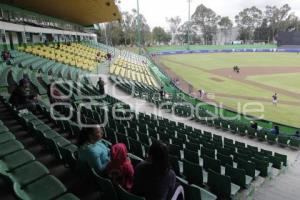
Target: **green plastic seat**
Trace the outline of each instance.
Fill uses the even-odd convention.
[[[221,163],[223,166],[228,165],[233,166],[233,160],[231,156],[227,156],[220,153],[217,154],[217,159],[221,161]]]
[[[43,137],[50,139],[58,137],[61,137],[61,135],[56,132],[57,131],[51,130],[49,129],[48,131],[48,129],[43,131],[40,133],[44,136]]]
[[[27,164],[17,168],[9,173],[9,176],[13,183],[23,186],[36,180],[48,174],[49,174],[49,172],[47,168],[44,165],[37,161],[34,161]]]
[[[242,169],[244,169],[246,173],[246,175],[247,175],[253,178],[254,179],[260,175],[260,171],[256,170],[255,168],[255,164],[251,162],[246,161],[241,159],[237,159],[237,168]]]
[[[213,170],[218,173],[221,173],[221,161],[216,159],[211,158],[207,156],[204,156],[203,159],[203,167],[205,170],[209,170],[209,169]]]
[[[76,167],[76,161],[77,159],[75,157],[75,153],[78,151],[78,147],[75,145],[72,144],[67,146],[62,147],[58,147],[62,157],[62,159],[64,163],[65,167],[70,167],[68,168],[75,169]]]
[[[248,137],[251,138],[251,139],[256,137],[256,131],[257,133],[256,129],[250,128],[248,128],[247,131]]]
[[[203,186],[203,171],[201,166],[190,162],[186,160],[183,160],[183,174],[186,179],[187,181],[188,179],[189,184],[194,184],[200,186],[200,187]]]
[[[278,143],[280,146],[284,146],[283,147],[288,145],[289,137],[283,135],[279,135],[278,138]]]
[[[0,144],[6,142],[10,140],[15,140],[15,137],[12,133],[8,132],[4,132],[6,133],[1,133],[0,136]]]
[[[290,143],[289,144],[290,148],[295,149],[299,149],[300,145],[300,140],[295,138],[291,138]]]
[[[178,177],[176,177],[177,180],[184,189],[185,195],[185,199],[190,200],[188,199],[195,200],[199,200],[197,199],[206,200],[216,200],[217,198],[218,197],[208,191],[196,185],[192,184],[187,184],[189,183],[185,180]]]
[[[4,132],[8,132],[10,130],[5,126],[0,126],[0,134]]]
[[[142,149],[142,144],[136,140],[131,138],[128,138],[130,147],[130,150],[133,154],[142,158],[144,158],[143,147]]]
[[[55,199],[56,200],[80,200],[78,197],[71,193],[66,193],[68,194],[65,194]]]
[[[127,190],[125,190],[119,185],[115,187],[117,188],[116,189],[118,197],[119,200],[145,200],[145,198],[143,197],[138,196],[126,191]]]
[[[246,144],[242,142],[235,141],[235,146],[238,148],[246,148]]]
[[[30,184],[25,186],[24,188],[16,187],[15,190],[16,195],[21,199],[28,200],[51,200],[64,194],[67,190],[63,184],[55,177],[51,175],[48,175]]]
[[[47,145],[50,150],[55,154],[57,158],[62,159],[62,156],[60,150],[59,152],[59,147],[62,147],[70,145],[71,143],[70,141],[61,136],[53,138],[45,138],[46,140]]]
[[[255,165],[255,169],[259,170],[260,171],[260,175],[263,177],[269,176],[268,175],[270,170],[269,166],[269,162],[264,161],[266,160],[256,159],[255,158],[253,159],[252,160]]]
[[[169,152],[170,154],[179,158],[181,158],[181,150],[182,148],[180,146],[172,144],[170,144],[169,147]]]
[[[150,145],[149,138],[149,136],[145,134],[139,133],[138,136],[139,134],[139,139],[143,144]]]
[[[0,158],[8,154],[15,152],[19,150],[24,149],[24,147],[19,141],[15,140],[11,140],[1,144],[0,147]]]
[[[196,153],[196,152],[185,149],[184,150],[184,159],[186,159],[186,160],[196,164],[199,164],[199,158],[200,160],[198,153]]]
[[[191,151],[198,152],[200,149],[200,145],[198,144],[192,143],[190,142],[188,143],[189,142],[185,143],[185,148]]]
[[[94,178],[100,189],[103,194],[101,196],[101,200],[102,198],[105,199],[114,200],[118,200],[118,196],[112,183],[111,180],[104,178],[97,174],[97,172],[93,169],[92,168],[92,173]]]
[[[25,150],[21,150],[3,157],[0,161],[0,164],[1,170],[8,171],[13,170],[13,169],[23,165],[27,163],[35,160],[35,158],[29,151]]]
[[[38,120],[36,125],[34,125],[34,128],[39,131],[44,132],[51,130],[51,128],[39,120]]]
[[[228,165],[226,165],[225,171],[225,175],[230,177],[232,182],[239,186],[243,188],[247,188],[250,184],[253,179],[252,177],[246,175],[246,173],[244,169],[233,168],[232,166]]]
[[[57,137],[52,139],[56,142],[56,143],[58,146],[63,147],[71,144],[71,142],[65,138],[61,136],[62,137]]]
[[[273,152],[268,150],[262,149],[260,150],[260,154],[264,155],[268,157],[268,156],[272,156],[273,154]]]
[[[258,130],[257,135],[258,140],[263,141],[267,140],[266,139],[266,133],[263,131],[259,131]]]
[[[274,156],[279,157],[283,163],[284,166],[287,166],[287,155],[284,155],[279,153],[275,153]]]
[[[201,157],[206,156],[213,158],[215,158],[215,150],[214,149],[204,148],[206,147],[201,147]]]
[[[41,121],[38,119],[25,119],[26,123],[27,126],[31,127],[35,127],[36,128],[41,126],[45,126],[42,121]]]
[[[226,199],[234,197],[240,189],[241,188],[237,185],[233,183],[231,183],[231,181],[230,177],[222,175],[212,170],[208,170],[208,185],[213,192],[213,193],[217,194],[220,199],[226,198],[224,199]]]
[[[273,134],[267,134],[267,140],[269,144],[273,144],[277,142],[277,136]]]

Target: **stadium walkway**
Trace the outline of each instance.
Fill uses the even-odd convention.
[[[270,181],[269,181],[261,186],[258,190],[254,192],[253,199],[258,200],[299,200],[300,198],[300,159],[299,161],[300,156],[298,156],[298,157],[294,163],[285,171],[279,176]]]
[[[211,127],[208,127],[186,118],[179,117],[158,109],[152,104],[144,100],[132,97],[118,88],[109,80],[107,75],[100,74],[105,82],[105,91],[109,94],[125,102],[135,109],[136,112],[142,112],[148,114],[155,114],[175,121],[184,123],[195,128],[207,131],[235,140],[251,145],[268,150],[288,155],[288,160],[289,166],[280,172],[274,169],[271,174],[271,176],[265,179],[260,177],[253,183],[251,188],[242,191],[237,195],[236,199],[241,199],[276,200],[280,200],[284,199],[289,200],[299,200],[300,192],[300,162],[297,157],[300,157],[300,152],[287,148],[283,148],[276,145],[270,145],[265,142],[261,142],[255,139],[251,139],[215,129]]]

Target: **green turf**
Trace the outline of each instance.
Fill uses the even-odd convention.
[[[278,88],[287,90],[291,92],[300,93],[300,73],[286,73],[284,74],[278,74],[268,75],[250,76],[246,78],[249,80],[250,80],[261,83]]]
[[[213,50],[232,49],[242,49],[249,48],[249,49],[253,48],[257,49],[270,48],[277,48],[277,46],[276,45],[268,44],[266,45],[190,45],[190,49],[193,50]],[[181,46],[175,45],[164,45],[162,46],[157,46],[149,47],[146,49],[150,52],[172,51],[179,50],[186,50],[188,46],[184,46],[180,45]]]
[[[210,73],[209,69],[224,68],[230,68],[238,62],[241,68],[245,67],[274,66],[291,66],[300,67],[300,55],[292,53],[220,53],[216,54],[191,54],[168,56],[161,57],[162,63],[168,67],[185,80],[189,82],[197,89],[201,88],[210,93],[216,93],[221,95],[217,95],[217,101],[223,100],[226,106],[233,108],[239,101],[243,104],[249,101],[247,97],[255,97],[266,98],[262,102],[265,107],[265,119],[292,126],[300,127],[299,115],[300,107],[280,104],[275,111],[271,103],[271,97],[274,91],[270,91],[227,78]],[[270,83],[271,86],[280,86],[287,90],[292,87],[296,88],[300,85],[296,74],[291,79],[287,78],[281,81],[276,84]],[[294,97],[284,95],[280,95],[280,101],[286,101],[299,102],[299,100]],[[223,97],[222,94],[246,96],[247,99],[243,98],[229,98]],[[213,77],[221,80],[221,82],[213,80]],[[260,84],[265,82],[260,82],[263,78],[258,77]],[[267,121],[264,126],[270,127]]]
[[[284,124],[288,124],[291,126],[300,127],[299,115],[300,111],[300,105],[298,106],[293,106],[280,104],[280,103],[276,106],[274,106],[271,102],[269,103],[262,103],[264,110],[263,112],[259,112],[261,111],[243,113],[243,109],[246,103],[252,102],[247,100],[242,100],[236,101],[231,98],[221,97],[217,97],[216,100],[221,103],[234,110],[244,114],[256,116],[257,117],[263,115],[265,119]],[[255,106],[249,106],[250,109],[256,109],[261,108],[258,106],[253,105]],[[289,133],[292,134],[294,133]]]
[[[216,75],[210,73],[204,72],[198,70],[193,68],[183,67],[181,65],[167,61],[164,61],[164,64],[177,74],[183,79],[187,81],[197,89],[204,89],[208,93],[219,93],[229,95],[235,95],[251,97],[262,97],[271,100],[272,94],[273,96],[273,91],[266,90],[234,80]],[[281,100],[294,101],[298,100],[293,97],[283,95],[279,95]],[[211,78],[216,78],[221,81],[216,81]]]
[[[183,64],[182,66],[186,65],[208,70],[218,69],[223,68],[231,68],[236,65],[240,67],[284,67],[282,66],[289,67],[300,67],[300,54],[294,53],[265,53],[262,52],[258,53],[223,53],[201,54],[185,54],[162,56],[160,58],[162,61],[169,60]]]

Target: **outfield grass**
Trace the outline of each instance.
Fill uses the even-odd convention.
[[[242,68],[245,67],[277,67],[275,66],[282,67],[287,66],[300,67],[300,55],[292,53],[217,53],[215,54],[190,54],[166,56],[161,57],[161,62],[173,71],[179,76],[190,83],[197,89],[204,89],[206,92],[211,93],[245,96],[250,97],[256,97],[269,99],[269,101],[264,101],[261,103],[265,106],[264,119],[293,126],[300,127],[299,115],[300,111],[300,106],[293,106],[280,104],[280,101],[287,101],[300,102],[297,98],[280,94],[280,99],[278,107],[274,108],[271,102],[271,98],[274,91],[271,91],[224,77],[213,74],[208,71],[203,71],[203,69],[210,70],[221,68],[232,68],[232,66],[237,65]],[[294,91],[292,92],[300,91],[299,84],[299,78],[300,73],[294,74],[279,74],[268,76],[254,76],[249,78],[260,83],[284,89]],[[216,101],[218,102],[222,101],[226,107],[235,108],[239,101],[243,105],[251,100],[243,98],[229,98],[217,95]],[[214,80],[211,78],[218,78],[219,81]],[[249,113],[255,115],[258,113]],[[185,65],[180,63],[185,63]]]
[[[253,112],[243,113],[254,116],[259,116],[264,115],[264,119],[273,121],[274,122],[285,124],[296,127],[300,127],[299,115],[300,111],[300,106],[293,106],[280,104],[280,103],[276,106],[272,105],[272,103],[262,103],[264,110],[264,112]],[[247,103],[251,102],[247,100],[240,100],[236,101],[231,98],[221,97],[217,97],[216,100],[217,101],[236,111],[241,112],[242,112],[242,109],[238,109],[244,107],[246,103]],[[257,109],[260,107],[256,106],[254,106],[248,108]],[[270,127],[272,126],[271,124]]]
[[[268,44],[266,45],[190,45],[190,50],[213,50],[232,49],[243,49],[247,48],[249,49],[256,48],[254,49],[273,48],[277,48],[277,46],[276,45]],[[147,50],[152,53],[153,52],[171,51],[180,50],[187,50],[187,45],[161,45],[163,46],[158,46],[148,47]]]
[[[181,65],[167,61],[164,61],[164,64],[177,74],[183,79],[187,81],[197,89],[204,89],[208,93],[220,93],[232,95],[236,95],[254,97],[262,97],[271,99],[272,95],[273,95],[273,91],[266,90],[234,80],[216,75],[200,71],[196,69],[192,68],[184,67]],[[298,100],[293,97],[283,95],[279,95],[281,100],[294,101]],[[216,81],[211,78],[217,78],[223,82]]]
[[[266,85],[283,89],[293,92],[298,93],[300,93],[300,73],[286,73],[284,74],[276,74],[270,75],[250,76],[246,78],[249,80],[251,80],[257,82],[262,83]]]
[[[200,54],[181,54],[164,56],[160,57],[162,61],[166,60],[170,60],[203,69],[210,70],[224,68],[231,68],[236,65],[240,67],[271,67],[269,66],[276,67],[300,67],[300,54],[294,53],[270,53],[261,52],[257,53],[222,53]]]

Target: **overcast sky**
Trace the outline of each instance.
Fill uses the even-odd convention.
[[[229,16],[234,22],[234,17],[237,13],[245,8],[253,6],[253,5],[263,10],[266,5],[275,5],[279,7],[287,3],[288,3],[297,16],[300,17],[300,0],[191,0],[191,15],[195,11],[196,7],[201,4],[201,3],[215,11],[218,15],[225,16]],[[140,7],[140,11],[145,17],[147,21],[151,28],[157,26],[161,26],[168,29],[168,25],[166,21],[166,17],[180,16],[183,22],[188,19],[188,0],[139,0]],[[121,11],[130,11],[134,8],[136,8],[136,0],[121,0],[120,7]]]

